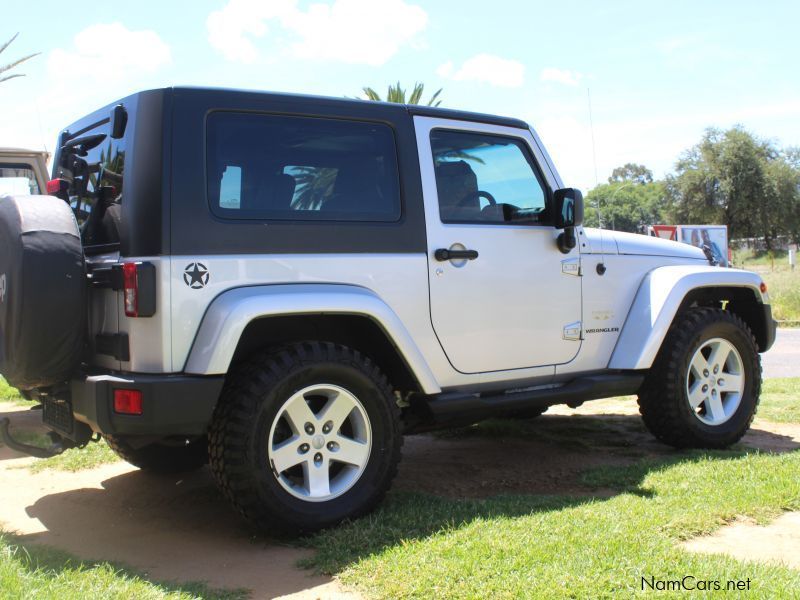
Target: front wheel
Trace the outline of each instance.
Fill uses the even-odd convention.
[[[327,342],[309,342],[289,345],[257,356],[230,373],[214,416],[209,437],[210,466],[224,494],[243,515],[263,530],[306,531],[316,530],[365,513],[381,500],[396,473],[402,440],[399,427],[399,410],[385,376],[371,360],[353,349]]]
[[[639,394],[639,407],[645,425],[661,441],[679,448],[725,448],[741,439],[752,423],[758,404],[761,386],[761,367],[756,343],[747,325],[737,315],[719,309],[707,308],[693,308],[678,316],[672,326]]]

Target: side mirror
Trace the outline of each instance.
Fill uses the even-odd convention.
[[[119,104],[112,109],[110,117],[110,136],[114,139],[119,139],[123,138],[127,124],[128,116],[127,112],[123,105]]]
[[[572,188],[564,188],[554,191],[554,201],[555,223],[554,224],[557,229],[564,229],[581,225],[583,221],[584,211],[584,206],[582,194],[579,190]]]
[[[555,228],[564,230],[557,239],[559,250],[566,255],[578,244],[575,233],[575,227],[582,225],[584,213],[583,197],[579,190],[572,188],[563,188],[555,191],[553,196],[554,204],[554,224]]]

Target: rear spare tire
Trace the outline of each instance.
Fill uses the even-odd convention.
[[[0,201],[0,372],[12,386],[23,389],[48,386],[67,380],[80,361],[83,349],[86,313],[85,263],[79,230],[71,209],[64,201],[51,196],[1,196]]]

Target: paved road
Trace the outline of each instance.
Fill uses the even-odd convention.
[[[762,356],[763,377],[768,378],[791,377],[800,377],[800,329],[778,329],[776,341],[772,348]]]

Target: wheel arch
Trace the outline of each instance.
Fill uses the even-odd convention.
[[[441,391],[435,378],[409,333],[393,310],[370,290],[354,286],[331,284],[303,284],[297,285],[254,286],[225,291],[212,302],[201,323],[187,360],[185,372],[196,374],[225,374],[231,365],[256,351],[269,346],[313,339],[347,345],[369,356],[384,370],[397,387],[429,394]]]
[[[609,363],[609,369],[648,369],[652,364],[676,316],[692,306],[723,306],[729,311],[738,315],[749,327],[755,336],[760,352],[767,351],[774,340],[774,329],[768,295],[761,290],[762,280],[757,274],[747,271],[709,267],[666,266],[654,269],[645,276],[638,290]]]

